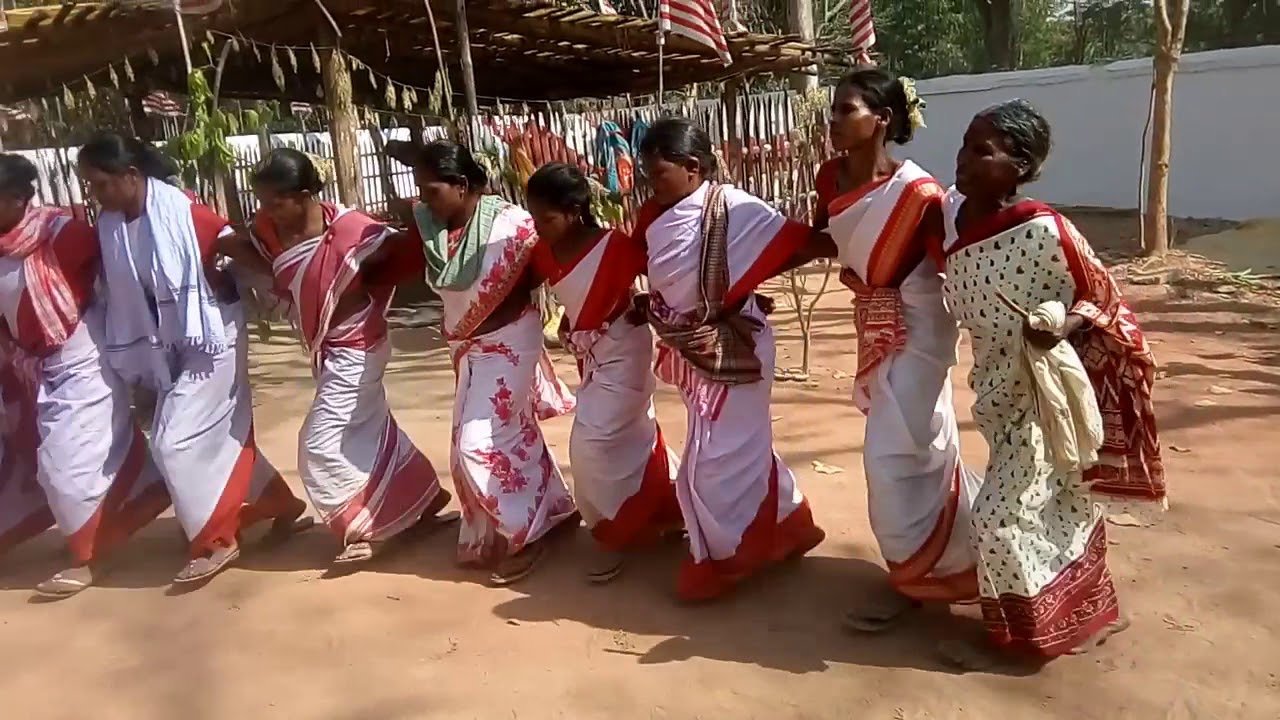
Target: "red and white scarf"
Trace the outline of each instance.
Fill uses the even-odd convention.
[[[0,254],[23,260],[28,293],[47,347],[57,347],[64,343],[77,326],[80,314],[75,296],[55,256],[54,242],[62,229],[72,218],[71,212],[63,208],[42,207],[29,209],[20,223],[7,233],[0,235]]]

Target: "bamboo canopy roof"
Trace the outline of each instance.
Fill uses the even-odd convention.
[[[184,18],[196,65],[209,65],[224,55],[220,97],[317,102],[322,95],[319,71],[305,56],[337,47],[353,59],[352,88],[356,104],[385,107],[391,94],[386,85],[414,88],[415,102],[434,84],[439,64],[424,0],[227,0],[217,12]],[[547,0],[467,0],[466,9],[477,94],[484,105],[502,101],[547,101],[653,93],[658,89],[657,20],[597,13],[570,2]],[[60,6],[6,12],[7,29],[0,29],[0,104],[43,95],[77,84],[125,58],[144,89],[185,89],[185,63],[170,0],[115,0],[107,2],[67,2]],[[812,66],[823,59],[823,49],[801,42],[797,37],[734,33],[727,37],[734,63],[725,67],[712,49],[680,36],[668,35],[665,50],[665,86],[669,89],[745,75],[788,72]],[[445,65],[455,94],[462,89],[455,0],[429,0]],[[272,65],[287,51],[283,84]],[[229,43],[235,51],[221,51]]]

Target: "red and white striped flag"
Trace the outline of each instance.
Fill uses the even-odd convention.
[[[183,106],[166,92],[160,91],[155,91],[143,97],[142,102],[144,110],[147,114],[163,117],[181,117],[185,115]]]
[[[663,33],[668,32],[681,35],[715,49],[725,65],[731,64],[732,60],[724,33],[713,0],[659,0],[660,41]]]
[[[850,21],[852,37],[852,44],[858,63],[869,64],[873,63],[869,52],[876,42],[871,4],[871,0],[851,0],[851,12]]]

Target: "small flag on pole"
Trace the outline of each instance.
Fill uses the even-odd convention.
[[[858,62],[862,64],[873,64],[870,52],[876,41],[871,4],[871,0],[851,0],[851,12],[850,21],[852,37],[852,45]]]
[[[142,104],[145,113],[161,117],[181,117],[185,115],[182,105],[173,99],[169,94],[162,91],[154,91],[143,97]]]
[[[715,49],[725,65],[732,64],[732,59],[713,0],[659,0],[659,13],[660,33],[667,32],[680,35]]]

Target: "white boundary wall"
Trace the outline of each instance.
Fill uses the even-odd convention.
[[[1035,104],[1048,118],[1054,130],[1055,148],[1040,180],[1029,193],[1055,204],[1137,208],[1143,128],[1147,118],[1151,71],[1149,58],[1095,66],[1078,66],[978,75],[953,76],[920,81],[917,87],[928,104],[925,111],[927,126],[898,155],[912,158],[947,184],[953,179],[955,155],[968,122],[983,107],[1018,96]],[[1174,216],[1240,219],[1280,215],[1280,45],[1185,54],[1175,84],[1169,210]]]

